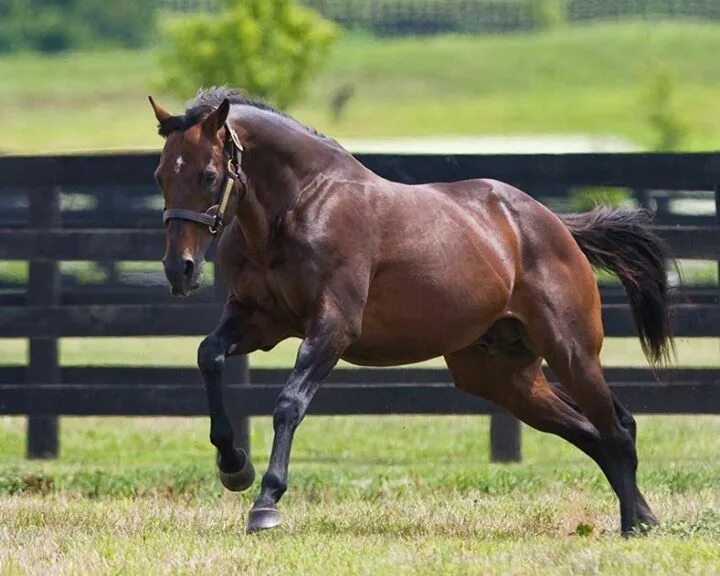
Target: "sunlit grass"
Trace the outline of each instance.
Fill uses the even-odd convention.
[[[620,135],[643,145],[652,145],[656,137],[650,128],[644,95],[658,71],[669,70],[674,77],[675,105],[689,129],[688,149],[720,148],[720,65],[714,56],[720,49],[720,27],[694,22],[651,22],[571,26],[554,31],[532,34],[379,39],[347,34],[339,39],[327,64],[291,112],[300,119],[337,138],[450,134],[588,133]],[[177,110],[182,103],[156,89],[160,72],[153,51],[112,51],[70,54],[49,58],[26,54],[1,57],[0,120],[3,126],[2,150],[27,152],[120,148],[158,149],[160,143],[146,97],[153,92],[168,109]],[[328,104],[334,91],[351,83],[354,94],[338,122],[333,121]]]
[[[708,574],[717,573],[717,542],[720,537],[720,470],[716,456],[720,450],[720,420],[716,417],[643,417],[639,419],[640,481],[663,526],[646,537],[626,541],[617,537],[617,508],[602,475],[587,458],[559,439],[523,429],[524,462],[513,466],[488,463],[488,419],[484,417],[308,417],[298,431],[291,468],[290,488],[282,503],[285,524],[275,532],[248,537],[243,534],[245,517],[258,486],[238,496],[224,492],[216,479],[205,419],[64,418],[61,427],[62,456],[55,462],[30,462],[23,459],[23,419],[0,418],[0,571],[7,573],[218,573],[316,573],[322,565],[322,573],[423,574]],[[253,451],[259,471],[264,470],[271,439],[271,421],[267,418],[253,418]]]

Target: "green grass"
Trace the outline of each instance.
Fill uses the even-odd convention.
[[[9,130],[0,147],[5,151],[66,151],[72,149],[93,149],[119,147],[130,148],[146,146],[152,141],[155,131],[145,96],[149,93],[152,80],[156,74],[153,54],[148,51],[109,50],[87,53],[64,54],[52,57],[29,54],[6,56],[0,59],[0,76],[3,80],[3,89],[0,93],[0,118]]]
[[[496,36],[405,39],[370,42],[362,38],[348,38],[338,49],[329,67],[333,76],[321,77],[313,90],[311,104],[298,107],[302,117],[321,128],[332,129],[313,101],[332,86],[350,82],[358,91],[357,100],[350,104],[348,116],[334,129],[344,135],[425,135],[439,133],[473,134],[478,133],[553,133],[576,132],[623,135],[642,143],[651,143],[653,138],[647,127],[643,96],[653,69],[667,69],[677,76],[677,106],[685,111],[695,139],[689,146],[718,146],[709,126],[717,126],[717,119],[698,120],[719,105],[712,95],[719,89],[717,63],[704,52],[711,45],[720,45],[720,26],[672,23],[668,24],[611,24],[572,27],[553,32]]]
[[[285,524],[280,530],[250,537],[243,535],[244,519],[258,485],[240,496],[223,492],[216,478],[205,419],[64,418],[62,422],[62,455],[55,462],[29,462],[23,459],[23,421],[19,418],[3,418],[0,428],[0,573],[120,573],[461,574],[719,574],[720,504],[720,419],[715,417],[644,417],[639,419],[640,482],[663,525],[648,536],[627,541],[617,537],[617,506],[599,472],[589,460],[560,440],[524,428],[522,464],[500,465],[488,462],[488,420],[484,417],[308,417],[298,432],[291,468],[290,489],[282,502]],[[271,424],[266,417],[253,419],[253,455],[260,471],[264,468],[271,440]]]
[[[290,111],[300,119],[336,137],[404,136],[442,134],[580,133],[620,135],[650,146],[655,137],[648,125],[644,94],[655,70],[669,70],[676,78],[676,104],[692,134],[685,146],[694,150],[720,147],[720,62],[713,56],[720,51],[720,26],[688,22],[575,25],[551,32],[494,36],[443,36],[427,38],[376,39],[348,34],[339,40],[330,59],[301,102]],[[178,109],[179,101],[161,94],[156,87],[159,73],[153,51],[114,51],[70,54],[51,58],[25,54],[0,58],[0,78],[4,79],[0,99],[0,117],[5,135],[1,147],[6,151],[36,152],[104,148],[158,148],[160,144],[146,99],[149,92],[158,95],[166,108]],[[356,92],[340,122],[334,124],[327,109],[331,93],[349,82]]]

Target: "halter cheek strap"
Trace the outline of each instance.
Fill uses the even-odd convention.
[[[222,228],[225,213],[233,189],[236,183],[240,185],[240,192],[243,197],[247,189],[247,181],[241,167],[243,148],[234,130],[226,122],[226,147],[230,153],[230,158],[227,163],[221,195],[216,203],[212,205],[204,212],[200,212],[179,208],[166,209],[163,213],[163,224],[172,219],[181,219],[196,222],[207,226],[211,234],[215,234]]]

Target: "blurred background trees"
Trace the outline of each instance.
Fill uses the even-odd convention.
[[[164,86],[181,98],[194,93],[199,86],[228,85],[241,87],[252,95],[284,108],[296,101],[305,85],[327,55],[337,32],[336,26],[309,9],[292,0],[223,0],[221,11],[209,14],[196,14],[184,17],[169,24],[166,31],[167,40],[161,55]]]
[[[75,49],[112,45],[127,47],[138,47],[147,44],[153,33],[156,10],[152,3],[145,0],[125,0],[117,1],[95,0],[0,0],[0,53],[28,50],[51,53]]]

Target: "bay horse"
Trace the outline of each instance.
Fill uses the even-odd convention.
[[[627,293],[643,349],[653,364],[666,358],[672,348],[664,248],[647,227],[647,213],[601,207],[587,213],[559,216],[518,189],[498,181],[477,179],[450,183],[406,185],[388,181],[368,170],[337,143],[272,107],[229,88],[201,89],[182,115],[172,115],[150,99],[164,143],[155,177],[164,197],[166,242],[163,266],[173,293],[183,297],[199,286],[206,251],[219,229],[218,263],[230,292],[217,328],[198,346],[198,362],[209,401],[210,442],[216,447],[220,480],[227,490],[240,491],[252,486],[255,472],[248,456],[234,445],[233,431],[224,406],[221,379],[226,356],[270,349],[289,336],[302,338],[295,364],[277,400],[273,416],[274,438],[269,464],[247,522],[248,533],[277,526],[281,521],[277,504],[286,490],[292,438],[320,384],[341,358],[358,365],[381,366],[408,364],[443,355],[457,388],[497,403],[536,429],[558,435],[578,447],[598,464],[619,499],[621,534],[658,523],[637,485],[636,423],[630,413],[617,401],[604,379],[599,356],[603,338],[600,298],[592,266],[617,273]],[[544,358],[562,386],[550,385],[540,368]]]

